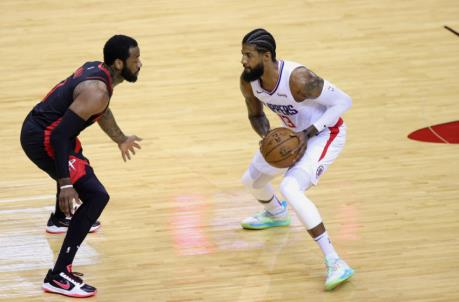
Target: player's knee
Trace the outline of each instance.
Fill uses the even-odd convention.
[[[304,169],[297,168],[293,168],[287,172],[286,177],[291,177],[295,179],[299,188],[299,190],[303,192],[309,189],[313,184],[312,178],[311,178],[310,174],[303,170]]]
[[[99,191],[93,193],[91,200],[89,204],[88,218],[95,221],[100,216],[108,202],[110,198],[109,194],[104,190],[99,190]]]
[[[105,205],[107,204],[110,199],[110,195],[105,191],[99,193],[99,197],[98,199]]]
[[[249,168],[244,174],[242,178],[242,182],[247,189],[252,190],[256,190],[263,189],[269,182],[272,178],[272,176],[265,174],[262,173],[256,169],[252,167],[249,167]]]
[[[302,193],[306,190],[312,186],[312,182],[310,176],[304,171],[300,169],[291,169],[286,175],[282,181],[280,185],[280,189],[283,195],[287,197],[290,194],[288,193],[293,191]]]
[[[242,184],[248,189],[252,189],[254,186],[254,181],[251,176],[249,170],[247,170],[244,174],[241,179]]]
[[[282,181],[280,184],[280,190],[283,196],[285,196],[288,200],[290,195],[290,194],[296,192],[300,191],[299,186],[297,181],[294,177],[288,176],[286,176]]]
[[[102,188],[91,193],[91,205],[96,208],[101,208],[103,209],[107,204],[110,198],[109,194],[105,191],[106,190]]]
[[[104,190],[99,190],[101,191],[98,191],[94,199],[96,204],[97,204],[100,209],[101,212],[103,209],[107,204],[110,198],[109,194]]]

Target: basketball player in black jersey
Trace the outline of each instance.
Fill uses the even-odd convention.
[[[57,197],[55,213],[51,216],[47,230],[54,233],[63,232],[69,227],[54,268],[47,273],[42,287],[45,291],[73,297],[88,297],[96,294],[96,288],[84,283],[79,274],[72,272],[72,263],[79,247],[89,231],[99,226],[97,220],[109,200],[109,195],[96,176],[88,160],[82,153],[82,147],[77,137],[80,132],[97,121],[102,130],[119,146],[123,160],[130,159],[135,152],[135,148],[141,149],[138,143],[141,139],[134,135],[128,136],[123,133],[117,124],[108,106],[115,86],[124,81],[135,82],[142,64],[139,58],[140,54],[138,44],[133,38],[122,35],[115,35],[107,41],[104,47],[104,62],[95,61],[85,63],[66,79],[57,84],[40,103],[35,106],[25,119],[21,133],[21,144],[27,156],[41,169],[57,182]],[[81,205],[74,211],[74,202]],[[71,220],[65,218],[73,216]]]

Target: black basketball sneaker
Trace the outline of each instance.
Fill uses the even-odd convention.
[[[96,288],[84,283],[80,277],[84,275],[83,274],[72,272],[72,268],[70,264],[66,269],[67,270],[54,274],[51,269],[48,272],[44,280],[42,287],[45,292],[47,292],[59,294],[72,297],[84,298],[96,295]]]
[[[46,232],[53,234],[57,234],[66,233],[68,229],[71,219],[72,218],[67,218],[67,217],[63,219],[59,218],[56,217],[54,213],[51,213],[50,217],[47,223]],[[101,227],[101,223],[97,220],[91,227],[90,231],[88,232],[92,233],[95,232]]]

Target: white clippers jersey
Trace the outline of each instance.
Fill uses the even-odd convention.
[[[259,79],[250,83],[251,84],[254,96],[257,98],[279,116],[285,126],[295,131],[301,131],[307,128],[319,119],[326,110],[325,106],[311,100],[306,100],[300,103],[295,101],[290,90],[289,84],[290,76],[293,70],[304,65],[293,62],[280,60],[279,65],[280,75],[278,81],[274,90],[270,92],[263,89],[260,84]]]

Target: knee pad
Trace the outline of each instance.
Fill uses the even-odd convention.
[[[249,170],[247,170],[244,174],[241,179],[242,184],[247,188],[249,189],[253,188],[254,183],[254,179],[250,176]]]
[[[241,180],[245,187],[257,200],[262,201],[266,201],[271,200],[274,195],[274,190],[269,183],[274,176],[264,174],[259,171],[251,166],[244,174]]]
[[[261,172],[255,168],[251,166],[249,166],[248,170],[245,172],[241,180],[244,185],[248,188],[254,189],[258,189],[262,188],[268,184],[275,176],[265,174]]]
[[[286,176],[282,181],[280,184],[280,190],[283,196],[288,200],[291,193],[303,193],[303,192],[300,188],[300,187],[296,178]]]
[[[313,182],[311,176],[305,171],[299,168],[294,168],[286,172],[285,178],[290,177],[291,177],[295,179],[297,183],[299,190],[303,192],[310,188],[313,184]]]

